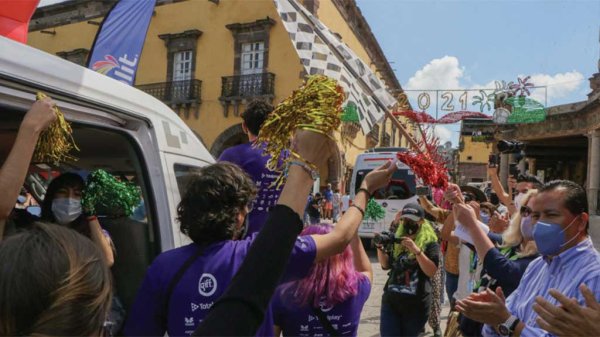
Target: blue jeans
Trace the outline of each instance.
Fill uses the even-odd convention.
[[[459,275],[453,274],[446,271],[446,280],[445,284],[446,288],[446,292],[452,307],[451,306],[451,310],[454,310],[453,306],[454,304],[453,294],[457,291],[458,285]]]
[[[412,310],[400,310],[382,299],[380,319],[380,333],[381,337],[396,336],[418,337],[423,330],[428,319],[429,314],[429,310],[420,310],[417,308],[412,308]]]

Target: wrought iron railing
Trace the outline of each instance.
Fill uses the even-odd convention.
[[[192,79],[190,80],[185,80],[138,85],[137,88],[147,93],[168,104],[200,103],[201,97],[201,80]]]
[[[274,96],[274,87],[275,75],[272,73],[258,73],[260,74],[241,75],[222,77],[222,88],[221,99],[229,99],[253,97],[266,96]]]

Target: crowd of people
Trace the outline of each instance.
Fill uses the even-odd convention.
[[[176,213],[179,228],[193,243],[158,254],[148,269],[132,306],[124,313],[115,292],[110,268],[118,256],[109,234],[95,216],[82,207],[81,196],[86,184],[76,173],[66,172],[53,179],[47,189],[39,216],[22,212],[28,197],[22,189],[39,133],[55,119],[51,99],[36,101],[24,117],[13,147],[0,170],[0,264],[0,336],[94,336],[112,334],[130,336],[280,336],[356,336],[363,308],[374,284],[371,262],[357,233],[371,195],[388,185],[397,165],[390,161],[366,175],[351,201],[335,186],[328,184],[322,194],[310,195],[318,171],[326,171],[330,157],[339,155],[336,144],[326,135],[301,129],[296,132],[290,146],[299,157],[287,166],[285,184],[280,188],[272,186],[276,175],[267,169],[263,145],[255,140],[272,107],[264,102],[251,102],[243,114],[243,129],[251,142],[225,150],[217,163],[200,168],[188,181]],[[380,233],[374,240],[379,266],[389,271],[381,299],[380,336],[418,336],[429,321],[440,336],[439,310],[445,289],[453,310],[444,336],[600,336],[600,257],[589,237],[589,212],[585,189],[566,179],[542,183],[532,176],[511,177],[505,192],[495,167],[488,168],[493,184],[488,193],[450,183],[446,190],[434,190],[431,198],[420,196],[417,203],[407,203],[392,222],[388,233]]]

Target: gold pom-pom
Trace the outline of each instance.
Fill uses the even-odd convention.
[[[265,154],[272,155],[267,164],[267,168],[280,173],[278,179],[273,183],[279,187],[283,182],[283,168],[286,167],[291,157],[299,157],[294,152],[279,165],[280,154],[285,150],[290,150],[290,141],[295,129],[302,129],[320,133],[331,137],[332,132],[338,128],[341,122],[342,107],[345,97],[343,90],[335,80],[322,75],[309,76],[304,86],[293,92],[291,96],[282,101],[269,116],[261,128],[256,144],[266,143]]]
[[[79,151],[72,137],[72,131],[70,123],[66,121],[62,112],[55,105],[53,108],[57,118],[41,133],[36,146],[33,158],[33,162],[48,162],[57,165],[68,160],[74,161],[78,160],[69,153],[74,149]],[[38,101],[48,96],[38,91],[36,97]]]

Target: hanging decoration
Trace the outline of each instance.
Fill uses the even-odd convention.
[[[135,208],[140,204],[141,198],[141,192],[138,186],[128,182],[122,182],[118,180],[113,176],[105,171],[100,169],[93,172],[88,176],[86,186],[83,193],[82,204],[84,209],[92,214],[96,214],[98,208],[110,210],[120,210],[124,212],[125,216],[130,216]]]
[[[427,124],[452,124],[460,121],[467,118],[472,118],[491,119],[490,116],[483,113],[478,112],[466,111],[459,111],[450,113],[437,120],[425,112],[421,112],[410,110],[406,110],[402,111],[397,111],[393,113],[396,116],[403,116],[409,119],[414,122],[418,123]]]
[[[72,150],[79,150],[72,136],[72,131],[71,124],[65,120],[63,113],[55,105],[53,108],[56,118],[40,135],[34,151],[33,162],[51,163],[57,165],[68,160],[75,161],[78,160],[70,154]],[[49,97],[38,91],[35,99],[39,100]]]
[[[366,206],[364,219],[367,220],[372,220],[377,221],[381,220],[385,218],[385,209],[378,203],[372,198],[370,198]]]
[[[512,113],[507,117],[506,123],[510,124],[525,123],[535,123],[545,121],[546,117],[546,110],[542,104],[530,98],[523,96],[516,97],[511,97],[505,100],[505,103],[510,105],[512,108]]]
[[[280,174],[274,184],[279,187],[283,182],[283,170],[291,159],[300,157],[293,152],[281,163],[279,159],[281,152],[290,149],[290,140],[296,128],[317,132],[331,137],[332,132],[338,128],[341,122],[342,104],[345,98],[343,90],[335,80],[322,75],[309,76],[304,86],[293,92],[291,96],[282,101],[269,116],[261,128],[256,144],[266,143],[265,154],[272,155],[267,164],[267,168]]]

